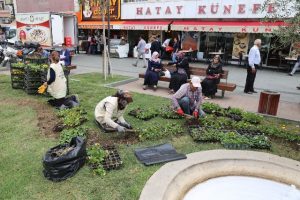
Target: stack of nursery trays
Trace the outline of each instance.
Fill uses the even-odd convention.
[[[37,94],[38,89],[43,83],[47,81],[47,73],[48,65],[46,64],[28,64],[25,70],[25,90],[27,94]]]
[[[103,160],[102,164],[104,169],[107,170],[119,169],[122,166],[123,162],[115,146],[113,145],[106,145],[108,146],[103,146],[103,148],[106,152],[107,150],[108,156]]]
[[[24,88],[24,84],[25,68],[25,64],[21,62],[17,62],[19,63],[11,63],[10,69],[11,75],[11,84],[13,89],[22,89]]]

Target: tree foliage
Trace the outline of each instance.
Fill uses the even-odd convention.
[[[275,12],[273,13],[268,13],[266,16],[265,21],[271,22],[278,21],[283,21],[285,24],[285,26],[281,26],[276,30],[275,30],[273,34],[278,37],[278,42],[279,42],[281,46],[287,46],[295,42],[300,42],[300,0],[266,0],[263,7],[263,11],[267,11],[268,4],[275,4]]]

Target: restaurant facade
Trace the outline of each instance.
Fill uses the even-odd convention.
[[[194,57],[201,60],[209,57],[209,52],[223,52],[223,56],[227,59],[239,59],[241,54],[246,55],[251,47],[255,39],[260,38],[263,42],[262,53],[263,63],[267,65],[277,65],[281,62],[279,57],[288,55],[294,52],[292,47],[288,47],[281,49],[274,49],[271,44],[277,43],[276,38],[272,37],[271,33],[279,27],[285,24],[282,22],[263,22],[263,19],[269,14],[276,12],[276,4],[272,3],[265,6],[264,12],[261,11],[264,4],[265,0],[209,0],[205,1],[201,0],[175,0],[171,1],[151,0],[112,0],[110,13],[111,17],[110,29],[112,29],[111,38],[117,38],[124,37],[129,41],[131,51],[137,43],[139,35],[143,35],[149,43],[154,36],[160,35],[162,42],[168,38],[179,37],[182,49],[187,50],[192,50],[194,53]],[[86,0],[82,7],[82,11],[78,14],[79,20],[79,28],[85,31],[95,29],[93,30],[102,29],[102,24],[100,7],[95,0]]]

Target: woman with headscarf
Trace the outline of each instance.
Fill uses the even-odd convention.
[[[170,93],[174,93],[178,91],[181,86],[181,85],[185,84],[190,77],[189,67],[189,63],[187,58],[185,58],[184,53],[179,53],[177,56],[177,60],[179,60],[175,63],[176,69],[176,71],[171,74],[171,78],[169,87],[170,91]]]
[[[155,51],[154,53],[153,51],[152,57],[149,61],[148,63],[148,67],[146,72],[144,80],[144,84],[143,89],[145,90],[149,87],[153,86],[153,89],[156,91],[159,78],[159,74],[162,70],[162,66],[161,61],[159,57],[159,53]]]
[[[209,99],[214,97],[216,92],[217,92],[217,85],[220,81],[220,77],[223,72],[223,68],[222,70],[223,65],[219,56],[218,55],[214,57],[212,63],[210,64],[209,65],[206,71],[206,77],[201,84],[202,86],[202,92],[205,97],[205,99]]]

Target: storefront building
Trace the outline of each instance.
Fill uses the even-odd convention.
[[[187,1],[181,0],[166,1],[156,0],[114,0],[110,2],[118,7],[110,13],[118,11],[111,20],[112,37],[118,37],[125,36],[129,41],[131,48],[136,44],[140,34],[144,35],[146,40],[150,41],[153,35],[160,35],[162,42],[168,38],[178,37],[181,41],[181,47],[185,50],[193,50],[197,59],[204,59],[210,56],[209,52],[223,52],[223,56],[227,59],[239,59],[241,54],[246,56],[255,39],[260,38],[264,41],[262,51],[263,63],[269,65],[278,65],[281,55],[287,55],[292,51],[289,47],[280,50],[271,48],[276,39],[272,37],[271,33],[280,26],[284,25],[283,22],[268,23],[262,22],[265,15],[273,13],[276,9],[275,4],[270,4],[266,6],[265,12],[260,11],[264,4],[265,0],[210,0],[206,1],[200,0],[191,0]],[[102,28],[102,23],[99,15],[98,20],[92,17],[87,21],[82,17],[83,21],[79,23],[79,27],[84,28],[90,24],[94,28]],[[92,15],[100,13],[89,8],[95,6],[95,1],[91,0],[89,4],[83,5],[83,12]]]

